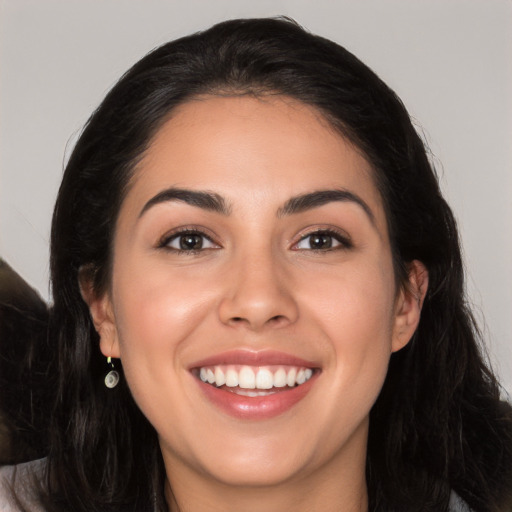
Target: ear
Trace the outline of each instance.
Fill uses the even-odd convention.
[[[82,297],[88,306],[94,326],[100,338],[100,350],[105,357],[120,358],[119,344],[115,319],[112,304],[109,293],[106,292],[99,296],[94,288],[92,279],[90,273],[81,269],[79,273],[79,284]]]
[[[424,264],[417,260],[413,260],[408,266],[408,282],[403,286],[398,295],[396,304],[395,315],[395,319],[392,343],[392,351],[395,352],[403,348],[410,340],[415,332],[420,320],[421,311],[428,287],[428,272]]]

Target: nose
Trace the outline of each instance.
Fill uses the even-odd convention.
[[[229,269],[225,291],[219,306],[219,316],[222,323],[235,327],[244,327],[254,331],[258,331],[268,328],[283,328],[296,322],[299,314],[298,306],[293,295],[293,287],[283,267],[269,254],[262,256],[248,255],[239,255],[239,260]]]

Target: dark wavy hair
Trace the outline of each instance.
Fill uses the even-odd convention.
[[[155,134],[177,106],[199,95],[287,95],[317,109],[340,134],[350,140],[369,160],[385,206],[397,283],[406,286],[408,261],[421,260],[428,270],[430,283],[417,333],[405,348],[392,356],[384,387],[371,412],[367,464],[370,511],[446,511],[452,490],[476,510],[486,512],[504,510],[510,503],[512,471],[512,416],[510,404],[500,401],[500,389],[481,352],[478,332],[465,300],[462,262],[454,216],[443,198],[425,148],[399,98],[371,70],[340,45],[309,33],[288,19],[247,19],[223,22],[205,31],[162,45],[138,62],[120,79],[88,121],[67,164],[55,208],[51,236],[51,275],[54,304],[51,311],[50,334],[55,358],[51,366],[59,378],[51,420],[46,499],[48,510],[86,512],[167,510],[163,495],[164,470],[155,432],[135,404],[124,381],[113,391],[106,389],[102,381],[108,369],[99,349],[99,341],[79,289],[79,275],[90,280],[97,294],[107,289],[111,275],[112,243],[117,214],[137,165]]]

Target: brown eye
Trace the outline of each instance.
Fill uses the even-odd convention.
[[[203,236],[196,234],[186,234],[180,236],[178,240],[179,240],[179,248],[182,250],[199,250],[203,248]]]
[[[327,231],[316,231],[301,238],[294,248],[296,250],[326,251],[330,250],[348,248],[353,247],[349,239],[335,232]]]
[[[325,234],[317,234],[309,236],[309,244],[311,249],[328,249],[333,247],[333,241],[332,236]]]
[[[201,232],[189,231],[184,231],[166,238],[161,244],[162,247],[172,250],[184,252],[196,252],[219,247],[207,236]]]

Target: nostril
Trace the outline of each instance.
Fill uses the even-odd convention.
[[[267,320],[265,323],[270,324],[278,324],[287,318],[283,315],[275,315]],[[233,317],[229,320],[233,323],[241,323],[246,322],[250,323],[248,319],[247,319],[243,317],[236,316],[238,317]]]
[[[276,324],[286,320],[286,317],[283,315],[278,315],[271,317],[268,321],[268,323],[272,323]]]

